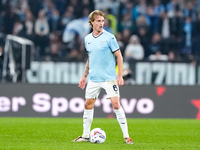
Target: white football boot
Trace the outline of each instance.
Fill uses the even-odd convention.
[[[72,141],[73,142],[89,142],[89,138],[85,138],[81,136],[79,136],[79,137]]]

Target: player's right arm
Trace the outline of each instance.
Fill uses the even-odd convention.
[[[84,89],[86,84],[87,77],[89,73],[89,60],[87,60],[84,72],[78,86],[79,88]]]

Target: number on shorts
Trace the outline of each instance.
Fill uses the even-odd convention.
[[[114,91],[118,91],[117,85],[113,85],[113,87]]]

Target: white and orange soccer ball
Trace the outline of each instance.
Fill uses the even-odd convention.
[[[95,143],[104,143],[106,139],[106,134],[104,130],[100,128],[95,128],[92,130],[91,131],[89,136],[90,142]]]

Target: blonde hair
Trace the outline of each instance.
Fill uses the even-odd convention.
[[[92,11],[89,15],[89,23],[92,28],[93,26],[91,22],[93,22],[96,16],[99,15],[104,17],[105,20],[105,15],[102,11],[98,10],[96,10]]]

